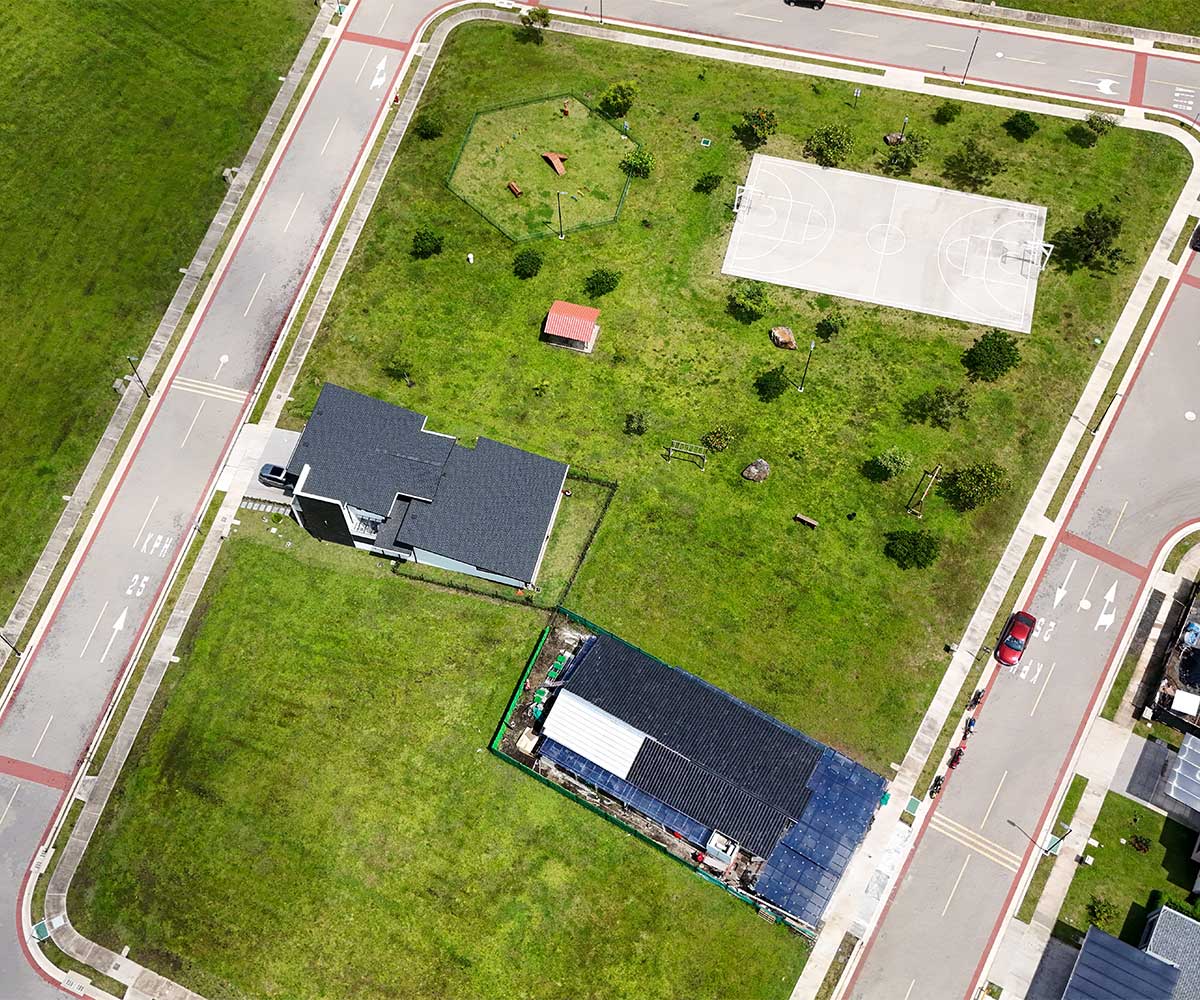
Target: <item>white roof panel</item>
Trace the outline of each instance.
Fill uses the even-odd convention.
[[[1166,791],[1168,795],[1196,810],[1200,810],[1200,741],[1189,735],[1183,740],[1179,753],[1175,754],[1168,767]]]
[[[625,779],[647,735],[568,690],[560,690],[543,724],[543,734],[621,778]]]
[[[1175,693],[1172,703],[1172,710],[1183,715],[1190,716],[1200,715],[1200,694],[1180,690]]]

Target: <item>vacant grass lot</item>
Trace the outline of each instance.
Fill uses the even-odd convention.
[[[175,0],[54,0],[8,8],[0,57],[0,342],[4,347],[5,374],[0,381],[0,549],[0,621],[6,616],[116,403],[111,381],[129,370],[124,356],[140,353],[159,321],[224,192],[221,168],[240,162],[315,13],[310,0],[263,0],[250,4],[179,3]]]
[[[1170,31],[1192,35],[1200,34],[1200,19],[1193,0],[1006,0],[1001,5],[1068,17],[1074,17],[1125,25]]]
[[[222,553],[179,668],[172,671],[76,882],[70,910],[84,932],[132,954],[210,997],[473,1000],[786,998],[807,954],[803,942],[666,857],[485,752],[487,744],[545,620],[541,612],[443,592],[386,574],[386,565],[345,549],[317,545],[288,523],[276,537],[249,519]]]
[[[799,157],[814,126],[844,121],[856,136],[848,167],[877,172],[883,136],[903,120],[930,137],[933,149],[913,179],[939,184],[942,159],[972,134],[1003,155],[1008,167],[988,191],[1049,206],[1049,230],[1074,223],[1095,203],[1119,197],[1130,257],[1145,259],[1189,166],[1180,146],[1162,137],[1117,129],[1092,150],[1069,142],[1064,124],[1046,116],[1035,138],[1020,144],[1001,130],[1006,111],[969,105],[950,127],[932,123],[933,102],[865,87],[855,110],[850,85],[550,34],[543,46],[521,45],[504,25],[460,27],[448,43],[425,98],[447,127],[438,141],[407,137],[295,392],[289,420],[301,424],[325,378],[426,412],[439,429],[469,437],[481,433],[576,465],[622,484],[569,600],[574,609],[883,771],[902,755],[945,665],[942,643],[958,637],[1098,355],[1091,338],[1106,338],[1135,279],[1137,266],[1099,277],[1053,270],[1042,277],[1033,335],[1022,339],[1023,365],[1000,384],[970,387],[971,415],[949,431],[904,422],[902,405],[932,386],[965,384],[959,356],[981,329],[917,314],[845,303],[849,326],[828,344],[818,341],[805,393],[760,403],[752,382],[765,369],[784,362],[798,381],[805,352],[784,354],[767,341],[771,324],[789,324],[804,343],[831,300],[800,291],[775,290],[776,306],[758,323],[742,325],[724,311],[730,281],[718,273],[732,223],[730,203],[750,157],[730,136],[740,111],[761,104],[777,111],[781,130],[764,148],[775,155]],[[568,91],[593,100],[612,79],[638,79],[642,91],[627,120],[658,163],[649,181],[634,181],[617,225],[533,244],[547,259],[539,277],[521,282],[510,273],[515,247],[447,190],[444,181],[476,108]],[[1007,466],[1015,487],[1007,497],[972,516],[956,516],[936,497],[926,504],[925,526],[946,536],[943,559],[934,570],[901,572],[882,555],[885,532],[916,525],[903,508],[923,469],[983,459]],[[583,278],[601,264],[624,272],[617,291],[599,299],[601,332],[595,355],[585,356],[540,344],[539,327],[553,298],[584,301]],[[735,431],[735,443],[700,469],[661,458],[669,439],[697,440],[719,423]],[[893,443],[915,453],[914,468],[887,486],[874,485],[861,474],[863,461]],[[409,258],[412,233],[429,224],[446,235],[445,253],[427,262]],[[414,388],[386,375],[387,360],[399,352],[411,361]],[[774,469],[766,484],[745,483],[738,472],[760,456]],[[712,197],[692,192],[696,178],[711,170],[726,179]],[[625,415],[639,409],[648,415],[645,436],[625,435]],[[791,522],[798,510],[821,520],[814,533]]]

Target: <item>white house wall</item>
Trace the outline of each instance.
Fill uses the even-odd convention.
[[[527,587],[528,582],[488,572],[469,564],[418,548],[413,548],[413,559],[420,564],[427,565],[465,574],[518,588]]]

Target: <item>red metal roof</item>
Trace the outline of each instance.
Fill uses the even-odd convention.
[[[594,329],[601,311],[597,308],[586,307],[556,299],[549,312],[545,327],[546,334],[552,336],[583,342],[590,342],[593,338]]]

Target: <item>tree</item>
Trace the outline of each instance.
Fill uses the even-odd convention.
[[[941,540],[939,536],[925,529],[908,529],[887,533],[884,549],[885,555],[896,563],[901,569],[920,568],[928,568],[936,562],[940,554]]]
[[[441,116],[434,112],[425,111],[417,115],[412,124],[414,133],[423,140],[432,140],[440,137],[445,130]]]
[[[733,127],[734,137],[750,151],[765,144],[769,137],[777,131],[778,125],[775,111],[765,108],[759,107],[751,111],[742,112],[740,122]]]
[[[929,142],[925,136],[917,132],[910,132],[905,136],[905,140],[897,146],[890,147],[885,155],[881,165],[884,172],[893,176],[910,174],[915,168],[928,150]]]
[[[519,16],[522,27],[521,34],[521,40],[533,42],[540,45],[544,40],[544,30],[550,25],[551,15],[547,8],[540,6],[535,6]]]
[[[398,352],[391,355],[384,364],[384,370],[388,375],[404,381],[408,387],[412,388],[415,384],[412,378],[413,370],[410,358],[405,354]]]
[[[969,378],[973,381],[995,382],[1020,363],[1020,352],[1015,338],[1008,332],[998,329],[992,329],[976,339],[972,345],[962,353],[961,362],[967,370]]]
[[[765,283],[745,279],[738,279],[729,293],[728,302],[728,312],[742,322],[749,323],[761,318],[771,306],[770,290]]]
[[[828,124],[817,128],[806,140],[804,151],[805,155],[810,157],[821,166],[830,167],[837,166],[850,151],[853,145],[853,137],[848,127],[838,124]]]
[[[605,116],[611,118],[623,117],[628,113],[638,95],[638,87],[632,79],[611,84],[600,97],[598,103],[598,110]]]
[[[965,140],[959,150],[947,157],[944,163],[944,175],[953,182],[969,190],[976,191],[987,185],[994,177],[1005,170],[1004,161],[970,137]]]
[[[904,407],[906,418],[915,423],[925,422],[942,429],[949,429],[955,419],[965,418],[969,409],[969,402],[964,387],[952,388],[942,385],[919,395]]]
[[[1088,114],[1085,119],[1085,126],[1098,138],[1103,136],[1117,126],[1119,120],[1114,116],[1103,112],[1093,111]]]
[[[621,170],[631,177],[642,178],[648,178],[654,166],[654,158],[652,153],[641,147],[636,147],[624,156],[619,165]]]
[[[1118,906],[1102,896],[1093,895],[1087,905],[1087,913],[1091,922],[1102,929],[1115,923],[1120,913]]]
[[[1040,130],[1040,126],[1035,118],[1026,111],[1017,111],[1003,123],[1003,128],[1011,137],[1020,142],[1026,141]]]
[[[1115,245],[1123,229],[1123,217],[1099,204],[1087,212],[1080,223],[1068,230],[1061,230],[1055,234],[1053,241],[1056,246],[1058,263],[1069,272],[1084,267],[1096,272],[1114,272],[1118,264],[1127,260],[1124,251]]]
[[[647,421],[645,412],[640,410],[627,413],[625,417],[624,433],[633,436],[640,436],[644,434],[647,428]]]
[[[513,272],[518,278],[527,279],[534,277],[539,273],[543,263],[543,257],[540,252],[532,248],[523,248],[515,256],[513,262]]]
[[[963,108],[962,104],[955,101],[948,100],[941,103],[934,112],[932,116],[934,122],[941,125],[949,125],[961,115]]]
[[[759,374],[755,380],[754,385],[761,402],[771,402],[781,397],[791,384],[783,364]]]
[[[419,259],[425,259],[441,253],[444,241],[444,237],[428,226],[421,226],[413,236],[411,255]]]
[[[845,328],[848,322],[846,316],[835,306],[831,311],[821,318],[815,326],[815,334],[826,343]]]
[[[621,277],[621,272],[608,268],[601,267],[594,270],[585,278],[584,284],[585,290],[590,297],[597,298],[613,291],[617,286]]]
[[[700,442],[705,449],[714,452],[724,452],[736,439],[736,435],[732,430],[723,425],[718,425],[702,436]]]
[[[720,185],[724,179],[722,175],[713,172],[709,172],[700,176],[693,186],[693,190],[698,193],[709,194],[716,190]]]
[[[964,513],[989,503],[1004,493],[1009,486],[1005,470],[993,462],[980,462],[950,472],[943,478],[939,487],[939,493],[957,512]]]
[[[910,468],[914,459],[912,454],[893,445],[867,461],[864,466],[864,474],[871,480],[875,482],[885,482],[901,474]]]

